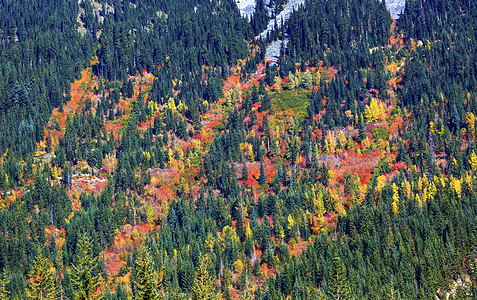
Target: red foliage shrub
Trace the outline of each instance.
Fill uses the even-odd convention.
[[[174,195],[174,193],[172,189],[168,186],[167,185],[159,187],[156,191],[155,198],[155,200],[161,202],[165,201],[169,202],[173,199]]]

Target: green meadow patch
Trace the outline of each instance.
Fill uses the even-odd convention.
[[[297,89],[295,90],[286,90],[274,93],[272,100],[272,104],[278,112],[291,110],[292,112],[296,114],[302,119],[307,115],[307,109],[310,104],[311,91],[302,89]]]

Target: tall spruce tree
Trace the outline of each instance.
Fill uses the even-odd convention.
[[[333,258],[333,268],[330,279],[329,288],[329,295],[331,299],[341,300],[350,299],[349,292],[349,286],[347,282],[346,273],[346,268],[343,266],[337,253],[335,251]]]
[[[0,277],[0,300],[5,300],[9,299],[8,294],[9,296],[9,292],[10,291],[6,290],[6,286],[9,282],[7,279],[6,273],[4,270],[2,277]]]
[[[159,291],[160,286],[162,282],[162,271],[158,274],[154,269],[152,260],[150,256],[149,250],[143,242],[136,249],[136,257],[135,264],[136,272],[133,283],[133,300],[156,300],[163,299],[162,295]]]
[[[196,272],[196,277],[192,291],[192,300],[213,300],[220,299],[220,295],[214,292],[214,280],[209,270],[210,260],[209,256],[206,253],[201,259],[200,264]]]
[[[263,160],[261,160],[260,163],[260,171],[259,180],[258,180],[260,185],[264,185],[266,182],[266,177],[264,169]]]
[[[55,283],[55,275],[56,271],[52,263],[49,259],[44,256],[43,252],[40,247],[34,263],[28,275],[27,294],[28,299],[43,300],[50,300],[58,299],[58,289]]]
[[[89,234],[85,232],[80,238],[77,244],[77,257],[76,264],[72,265],[70,277],[75,288],[74,295],[76,299],[86,300],[87,299],[98,300],[103,299],[102,295],[98,292],[102,283],[102,279],[100,274],[93,276],[98,264],[97,263],[98,258],[93,256],[92,252],[93,242]]]

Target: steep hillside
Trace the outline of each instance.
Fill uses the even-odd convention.
[[[275,0],[257,3],[256,14],[243,18],[232,0],[71,1],[61,0],[48,18],[49,3],[34,4],[32,9],[18,10],[27,3],[5,1],[0,10],[13,17],[15,24],[0,21],[2,55],[0,85],[1,114],[0,201],[0,299],[377,299],[473,299],[476,294],[477,231],[473,225],[477,220],[475,118],[477,108],[476,3],[454,0],[416,0],[408,3],[399,22],[392,19],[385,4],[377,0],[312,0],[286,11],[294,2]],[[287,40],[271,64],[266,45]],[[267,32],[267,40],[255,39],[275,19],[284,25]],[[82,53],[73,64],[71,48]],[[59,39],[42,40],[43,33]]]

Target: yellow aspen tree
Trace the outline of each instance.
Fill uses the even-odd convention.
[[[149,202],[145,207],[145,213],[146,219],[148,222],[149,223],[154,223],[157,217],[157,214],[155,209]]]
[[[477,169],[477,156],[474,150],[473,150],[470,155],[469,159],[469,163],[471,166],[473,172],[475,173]]]
[[[392,184],[393,194],[392,210],[395,216],[396,215],[399,213],[399,200],[400,202],[399,194],[399,190],[398,186],[394,183]]]
[[[409,199],[411,195],[411,186],[409,182],[407,181],[403,181],[401,185],[402,185],[402,189],[403,189],[405,193],[405,197]]]
[[[114,154],[110,153],[112,154],[107,154],[104,160],[106,165],[108,169],[109,175],[111,175],[111,172],[114,171],[114,165],[115,165],[117,161],[114,155]]]
[[[282,85],[282,79],[280,77],[276,76],[274,78],[274,83],[276,87],[277,90],[280,91],[281,91]]]
[[[207,238],[204,243],[205,248],[209,250],[209,252],[213,253],[213,250],[215,239],[212,233],[208,232]]]
[[[6,287],[9,282],[9,280],[7,280],[7,275],[5,270],[4,270],[2,275],[0,275],[0,300],[6,300],[10,298],[8,297],[10,293],[7,289],[6,291]]]
[[[475,122],[476,118],[474,114],[472,112],[468,112],[466,116],[466,119],[467,127],[470,135],[471,133],[472,137],[475,135]]]
[[[418,184],[417,188],[418,192],[422,192],[423,188],[423,184],[422,179],[420,176],[418,180]]]
[[[334,154],[336,149],[337,141],[335,134],[333,132],[329,132],[325,139],[325,148],[328,155],[330,155]]]
[[[151,157],[150,152],[146,151],[144,154],[147,161],[150,161]]]
[[[437,191],[436,184],[435,186],[434,182],[431,182],[429,185],[428,189],[429,191],[428,199],[432,201],[433,199],[434,201],[434,196],[436,195]]]
[[[453,189],[456,193],[459,199],[461,198],[461,194],[462,190],[461,180],[454,178],[451,174],[451,177],[450,184]]]
[[[183,109],[184,109],[184,105],[181,101],[178,106],[177,105],[177,109],[180,110],[178,111],[182,113]]]
[[[290,230],[294,228],[295,222],[292,216],[290,215],[288,215],[287,219],[288,225],[288,229],[290,229]]]
[[[246,238],[252,239],[253,237],[253,233],[250,226],[250,223],[247,223],[247,225],[245,229],[245,234]]]
[[[416,202],[417,202],[420,209],[422,209],[422,204],[421,200],[419,196],[420,195],[416,193],[415,198]]]
[[[433,134],[434,133],[436,129],[435,127],[435,123],[432,121],[431,120],[429,124],[430,130]]]
[[[384,104],[385,103],[380,102],[375,98],[371,98],[370,104],[365,106],[365,116],[368,124],[369,123],[380,122],[386,118],[386,108]]]
[[[380,194],[386,182],[386,178],[385,175],[381,175],[377,177],[377,184],[376,189],[377,189]]]
[[[310,89],[313,83],[313,77],[310,71],[308,70],[306,70],[301,79],[301,83],[306,89]]]
[[[176,109],[175,101],[173,97],[171,97],[168,99],[168,103],[167,105],[170,110],[172,110],[172,112],[176,112],[177,107]]]
[[[335,201],[335,210],[343,217],[347,216],[346,215],[346,210],[345,210],[343,205],[341,204],[343,203],[341,203],[337,201],[336,203]]]
[[[313,81],[316,86],[319,86],[320,84],[321,78],[321,74],[318,70],[317,72],[314,72],[313,75]]]
[[[323,192],[320,190],[317,194],[315,198],[313,199],[314,205],[315,215],[316,213],[319,218],[322,218],[325,212],[324,204],[323,199]]]
[[[445,131],[444,125],[441,123],[441,127],[439,131],[438,132],[439,135],[442,136],[444,135]]]
[[[364,146],[364,150],[368,149],[371,145],[371,142],[367,136],[366,137],[362,142],[363,146]]]
[[[345,146],[347,142],[346,136],[341,132],[338,137],[338,139],[343,147],[345,147]]]
[[[52,178],[56,180],[56,178],[57,180],[59,176],[59,172],[57,166],[55,166],[52,171]]]
[[[247,154],[248,158],[252,161],[254,161],[254,159],[253,146],[250,144],[248,144],[248,150]]]
[[[428,189],[426,186],[423,190],[422,195],[422,200],[425,204],[428,200]]]
[[[296,76],[290,71],[289,70],[288,79],[289,82],[288,87],[290,89],[295,89],[297,86],[296,81],[297,83]]]

